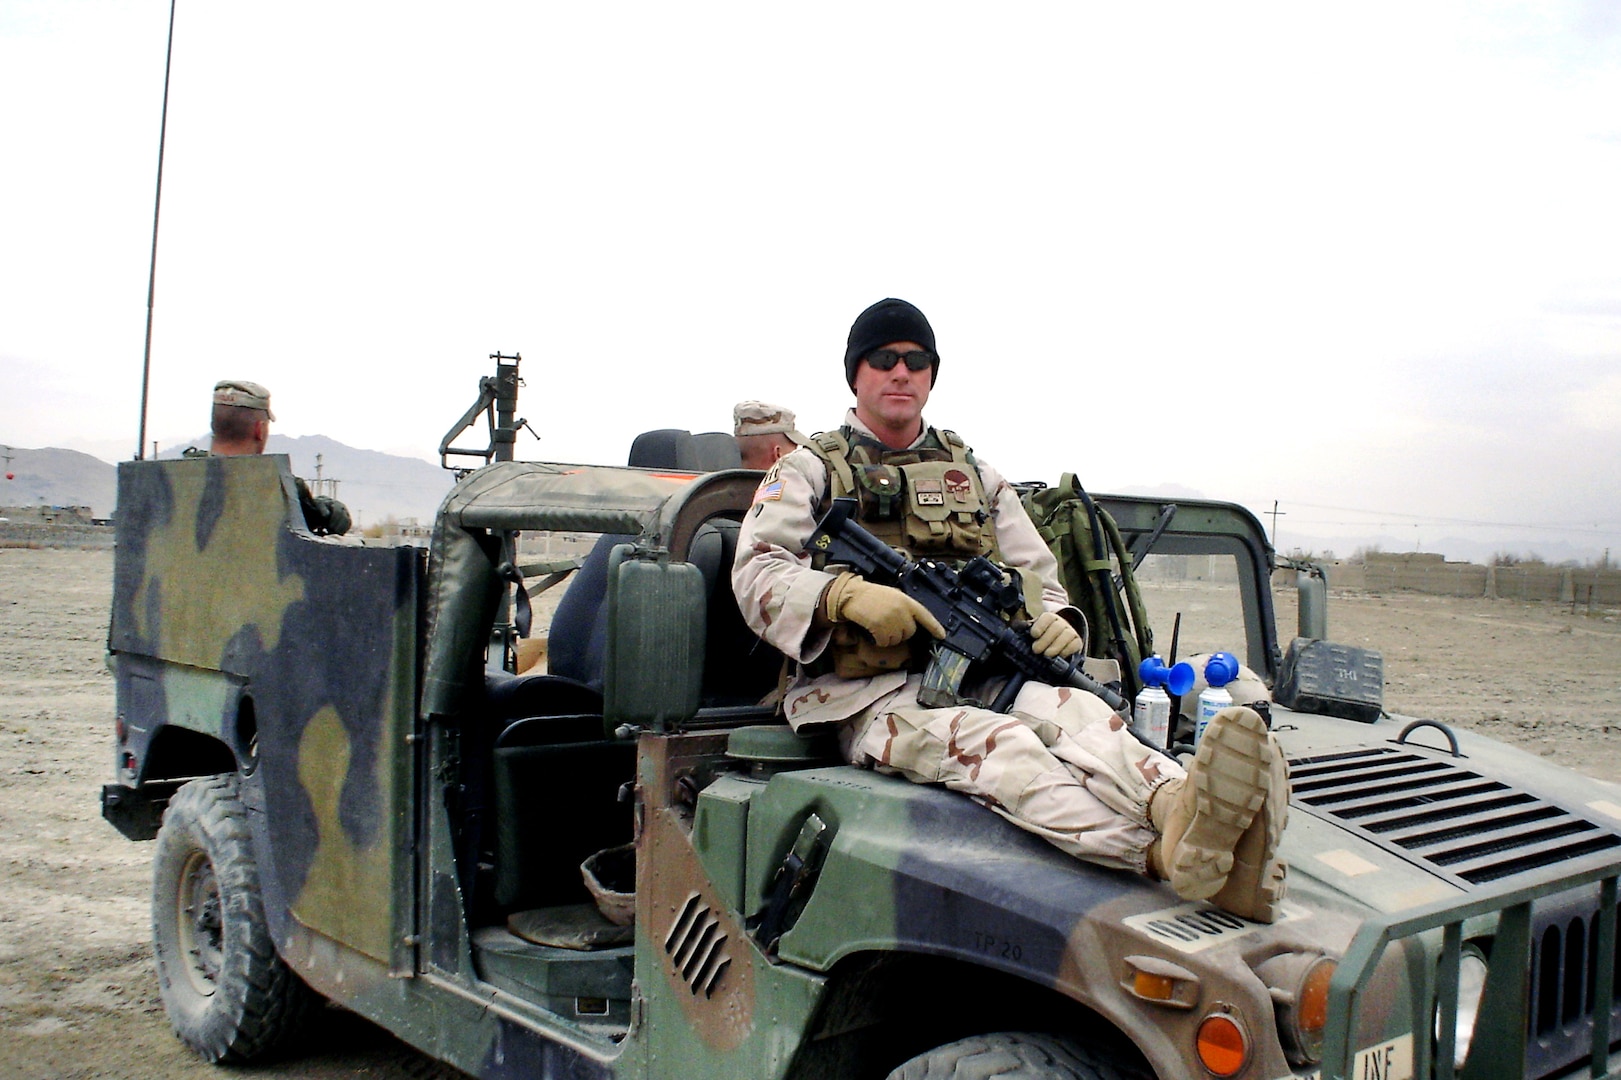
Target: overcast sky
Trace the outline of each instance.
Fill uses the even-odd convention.
[[[205,431],[209,388],[218,377],[254,378],[272,388],[280,432],[429,457],[499,350],[523,353],[522,457],[621,463],[633,435],[648,428],[726,429],[737,398],[773,399],[796,408],[807,431],[836,425],[850,401],[840,366],[850,319],[889,294],[917,302],[934,322],[943,362],[928,419],[955,429],[1010,478],[1053,479],[1071,469],[1094,491],[1173,485],[1267,511],[1280,502],[1279,547],[1365,527],[1424,542],[1463,535],[1521,552],[1568,543],[1621,552],[1621,4],[1215,5],[206,3],[178,0],[165,163],[147,436],[171,447]],[[0,443],[132,457],[136,444],[168,3],[157,0],[0,0]]]

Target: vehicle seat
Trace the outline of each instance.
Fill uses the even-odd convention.
[[[477,878],[476,869],[494,843],[492,822],[499,822],[501,814],[493,754],[502,733],[515,722],[530,718],[537,727],[546,726],[555,732],[554,741],[597,739],[602,735],[602,693],[556,674],[516,676],[502,672],[485,671],[483,700],[477,708],[470,711],[460,730],[462,750],[461,830],[457,842],[464,894],[476,896]]]
[[[741,458],[735,437],[727,432],[706,432],[693,435],[698,460],[703,471],[717,471],[742,468]]]
[[[699,448],[692,434],[684,429],[658,429],[640,434],[633,441],[627,462],[630,467],[691,472],[701,472]]]
[[[554,613],[548,637],[548,669],[601,692],[604,684],[607,622],[606,593],[608,558],[614,546],[635,541],[634,534],[604,534],[598,539],[565,590]],[[627,465],[638,468],[700,471],[702,453],[716,453],[712,448],[702,452],[696,437],[684,429],[658,429],[638,434],[629,451]],[[735,438],[726,437],[735,456]]]
[[[577,716],[538,716],[521,719],[508,726],[497,739],[493,754],[495,810],[495,903],[507,911],[590,902],[579,867],[592,853],[632,840],[632,806],[618,799],[621,786],[634,779],[636,742],[603,738],[601,712]]]
[[[754,635],[743,620],[730,585],[738,523],[714,518],[695,535],[688,557],[702,572],[709,598],[707,610],[708,629],[702,702],[705,706],[755,704],[774,686],[781,667],[781,654]],[[601,693],[605,679],[607,620],[606,589],[609,552],[617,545],[637,539],[629,534],[605,534],[600,537],[569,584],[554,614],[549,635],[548,669]],[[630,466],[648,468],[731,468],[741,466],[734,437],[719,431],[694,436],[682,429],[660,429],[643,433],[634,440],[629,455]]]
[[[548,635],[548,668],[551,673],[571,679],[601,694],[604,687],[607,625],[606,589],[609,554],[615,545],[633,542],[637,538],[631,534],[602,534],[569,583],[555,610]]]
[[[734,436],[725,432],[706,432],[693,434],[684,429],[659,429],[639,434],[633,442],[627,463],[632,467],[692,472],[707,472],[741,468],[741,458]]]
[[[706,522],[693,539],[689,549],[689,561],[698,567],[704,578],[708,598],[704,672],[700,699],[701,707],[754,705],[775,687],[782,668],[783,654],[757,636],[747,625],[738,606],[730,580],[740,523],[719,517]]]
[[[485,718],[488,726],[499,733],[513,721],[533,717],[557,717],[591,713],[602,715],[602,697],[600,691],[557,673],[518,676],[496,672],[487,672],[485,678]]]

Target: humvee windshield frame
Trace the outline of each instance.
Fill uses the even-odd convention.
[[[1153,536],[1152,546],[1140,550],[1140,555],[1224,555],[1234,559],[1245,630],[1246,650],[1245,662],[1271,686],[1277,676],[1282,657],[1277,639],[1269,576],[1275,568],[1274,556],[1260,523],[1248,510],[1236,504],[1205,500],[1157,500],[1132,496],[1098,495],[1093,500],[1114,518],[1128,548],[1136,552],[1143,541]],[[1169,520],[1161,531],[1161,522],[1169,511]]]

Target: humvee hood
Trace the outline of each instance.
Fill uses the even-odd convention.
[[[1437,900],[1592,853],[1621,849],[1621,788],[1558,768],[1531,754],[1470,731],[1423,724],[1400,736],[1413,720],[1399,717],[1369,724],[1276,710],[1274,728],[1291,762],[1292,815],[1282,851],[1290,864],[1291,892],[1324,903],[1392,912]]]

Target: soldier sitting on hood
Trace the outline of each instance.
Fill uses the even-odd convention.
[[[1006,714],[966,702],[933,709],[918,702],[929,638],[945,632],[925,608],[898,590],[825,565],[807,549],[816,522],[833,497],[855,496],[862,526],[909,555],[960,561],[985,554],[1023,582],[1033,647],[1043,656],[1069,657],[1082,650],[1085,624],[1059,583],[1057,564],[1009,484],[951,431],[931,427],[921,418],[941,362],[924,313],[905,301],[887,298],[863,311],[850,330],[843,365],[857,402],[839,432],[823,433],[777,461],[766,474],[741,525],[732,580],[749,626],[798,665],[782,705],[794,729],[835,724],[850,762],[958,790],[1077,858],[1166,880],[1184,900],[1206,900],[1246,918],[1272,922],[1284,896],[1284,864],[1276,857],[1288,800],[1287,762],[1259,716],[1247,707],[1228,708],[1211,723],[1190,770],[1138,741],[1110,707],[1087,692],[1026,682]],[[995,697],[982,688],[965,688],[980,702]]]
[[[222,380],[214,387],[209,456],[257,455],[263,453],[268,439],[269,423],[275,419],[270,407],[270,393],[263,385],[244,380]],[[307,528],[317,536],[342,536],[351,526],[351,515],[344,504],[329,496],[313,496],[302,478],[295,477],[298,498]],[[187,456],[206,456],[188,449]]]

